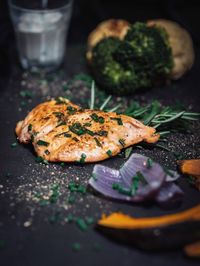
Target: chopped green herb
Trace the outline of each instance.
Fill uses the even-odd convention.
[[[86,127],[90,127],[92,124],[88,122],[83,125]]]
[[[100,136],[104,136],[107,137],[108,133],[108,131],[101,130],[95,133]]]
[[[151,168],[153,164],[153,160],[150,158],[148,158],[146,162],[146,165],[149,170]]]
[[[95,174],[93,173],[92,172],[92,177],[96,182],[98,180]]]
[[[102,147],[102,145],[98,139],[99,138],[94,137],[95,143],[96,141],[97,146]]]
[[[112,152],[113,151],[109,150],[106,152],[109,157],[111,157],[112,156]]]
[[[48,149],[47,149],[43,152],[47,155],[51,154],[50,153]]]
[[[85,221],[87,225],[92,225],[94,223],[94,219],[91,217],[87,217],[86,216]]]
[[[120,118],[114,117],[109,118],[112,120],[116,120],[118,124],[119,125],[123,125],[122,119]]]
[[[128,148],[126,148],[125,151],[125,157],[126,159],[129,158],[130,154],[131,156],[132,150],[134,148],[130,147]]]
[[[62,119],[63,119],[64,115],[62,112],[53,112],[53,113],[59,120]]]
[[[29,133],[32,129],[32,124],[29,124],[28,127],[28,128]]]
[[[72,115],[76,113],[77,111],[77,109],[72,106],[68,106],[67,109],[69,115]]]
[[[63,104],[67,104],[67,102],[62,98],[64,97],[59,97],[55,99],[56,103],[56,105]]]
[[[49,164],[49,162],[41,157],[42,156],[37,156],[39,157],[36,157],[35,161],[39,163],[48,164]]]
[[[70,214],[65,218],[65,222],[70,223],[74,221],[74,217]]]
[[[103,124],[104,122],[105,121],[103,117],[99,116],[95,113],[92,113],[92,115],[90,117],[96,122]]]
[[[66,165],[64,164],[66,163],[62,162],[61,161],[60,166],[64,167]]]
[[[15,142],[11,144],[11,148],[16,148],[17,147],[17,143]]]
[[[81,185],[79,185],[77,189],[77,193],[78,192],[82,194],[86,194],[86,187]]]
[[[77,122],[78,123],[75,123],[69,126],[70,131],[77,135],[80,135],[78,136],[85,134],[85,129],[81,124]]]
[[[93,136],[96,134],[92,131],[88,129],[85,129],[85,132],[90,135]]]
[[[26,90],[22,90],[21,92],[20,90],[20,96],[24,98],[32,98],[33,97],[33,93],[30,91]]]
[[[44,141],[42,140],[38,140],[37,143],[37,145],[43,146],[47,146],[45,147],[49,146],[49,142]]]
[[[79,162],[81,163],[85,163],[86,156],[87,155],[83,153],[82,152],[81,157]]]
[[[55,137],[63,136],[67,138],[72,137],[70,136],[72,135],[67,132],[61,132],[63,133],[56,134]]]
[[[51,194],[49,198],[49,202],[52,203],[56,203],[60,194],[59,191],[59,185],[58,184],[54,184],[53,186],[52,184],[51,190]]]
[[[125,140],[123,139],[119,139],[119,142],[124,149],[125,146]]]
[[[62,121],[59,121],[56,127],[56,128],[63,125],[66,125],[66,122],[61,120]]]
[[[80,251],[81,250],[81,246],[80,243],[73,243],[72,246],[72,250],[76,252]]]
[[[84,220],[81,218],[77,218],[76,223],[80,230],[85,231],[89,228],[88,227]]]

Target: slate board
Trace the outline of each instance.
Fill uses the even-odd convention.
[[[51,173],[54,172],[53,179],[66,176],[68,181],[78,177],[86,183],[91,174],[93,163],[83,166],[71,164],[63,167],[57,164],[51,164],[47,167],[35,162],[35,156],[30,146],[19,145],[15,148],[9,147],[15,140],[14,129],[17,121],[23,118],[28,110],[46,98],[46,94],[35,87],[35,95],[26,106],[20,107],[22,99],[18,94],[23,88],[24,73],[16,62],[16,56],[10,57],[9,74],[2,82],[0,102],[0,123],[1,127],[0,136],[0,186],[0,241],[1,245],[0,254],[0,263],[5,266],[20,265],[32,266],[49,265],[97,265],[137,265],[144,266],[149,264],[153,265],[174,266],[199,265],[199,261],[192,261],[184,257],[182,251],[158,252],[150,253],[115,243],[105,238],[94,230],[92,226],[84,233],[75,224],[63,224],[59,221],[52,224],[48,219],[56,211],[57,205],[52,205],[47,208],[35,209],[32,215],[30,209],[31,203],[23,199],[25,195],[18,194],[19,187],[23,187],[22,194],[26,192],[24,185],[28,188],[28,183],[35,179],[43,184],[51,178]],[[120,210],[125,213],[139,217],[158,215],[177,212],[193,206],[200,202],[200,194],[182,178],[179,183],[185,194],[182,204],[175,209],[164,210],[155,205],[146,206],[140,205],[130,205],[123,203],[113,202],[97,195],[90,191],[84,196],[82,201],[75,202],[74,213],[80,217],[91,216],[96,220],[104,212],[108,213],[112,211]],[[196,111],[200,111],[200,87],[199,76],[200,70],[199,49],[196,49],[196,62],[191,72],[182,79],[168,86],[138,94],[132,97],[140,101],[150,101],[154,99],[161,100],[163,104],[174,104],[177,100]],[[172,150],[181,151],[185,158],[195,158],[200,157],[200,123],[196,123],[192,126],[193,134],[175,134],[169,138],[169,146]],[[63,68],[66,78],[85,70],[86,66],[82,60],[85,48],[81,46],[72,46],[67,49],[65,62]],[[145,150],[134,149],[134,151],[148,155],[159,162],[172,169],[176,167],[175,158],[168,152],[157,149]],[[101,163],[116,168],[124,162],[124,158],[116,157]],[[81,244],[81,249],[78,253],[72,250],[72,245],[75,241]],[[30,221],[31,216],[31,225],[25,223]],[[85,206],[89,205],[88,210]]]

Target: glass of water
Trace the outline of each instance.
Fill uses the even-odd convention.
[[[66,43],[66,39],[71,16],[73,0],[62,0],[58,1],[52,0],[9,0],[9,4],[11,16],[16,36],[20,62],[24,69],[28,69],[32,71],[41,71],[39,70],[50,71],[59,67],[64,58]],[[55,7],[55,1],[57,4]]]

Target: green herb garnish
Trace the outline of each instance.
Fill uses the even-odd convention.
[[[76,113],[77,111],[77,109],[72,106],[68,106],[67,109],[69,115],[72,115]]]
[[[59,121],[56,127],[56,128],[62,126],[62,125],[66,125],[66,122],[64,121]]]
[[[146,165],[149,170],[151,168],[153,164],[153,160],[150,158],[148,158],[146,162]]]
[[[109,150],[106,152],[109,157],[111,157],[112,156],[112,152],[113,151]]]
[[[122,118],[112,117],[109,119],[117,121],[118,125],[123,125],[122,119],[120,119]]]
[[[28,131],[29,133],[32,129],[32,124],[29,124],[28,127]]]
[[[87,155],[83,153],[82,152],[81,157],[79,162],[81,163],[85,163],[85,160],[87,156],[85,156]]]
[[[95,133],[100,136],[104,136],[107,137],[108,133],[108,131],[101,130]]]
[[[47,146],[45,147],[49,146],[50,143],[42,140],[38,140],[36,144],[42,146]]]
[[[11,148],[16,148],[17,147],[17,143],[15,142],[11,144]]]
[[[64,118],[64,114],[61,112],[53,112],[53,113],[59,120]]]
[[[67,132],[61,132],[63,133],[56,134],[55,137],[63,136],[67,138],[71,137],[72,135]]]
[[[96,141],[97,146],[102,147],[102,145],[99,140],[95,137],[94,136],[95,143]]]
[[[104,122],[105,121],[103,117],[99,116],[95,113],[92,113],[92,115],[90,117],[96,122],[103,124]]]
[[[48,164],[49,164],[49,162],[41,157],[42,156],[37,156],[39,157],[36,157],[35,161],[39,163]]]

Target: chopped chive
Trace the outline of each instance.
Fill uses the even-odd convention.
[[[39,163],[48,164],[49,164],[49,162],[41,157],[42,156],[37,156],[39,157],[36,157],[35,161]]]
[[[93,136],[96,134],[92,131],[88,129],[85,129],[85,132],[90,135]]]
[[[86,231],[88,228],[87,224],[85,222],[82,218],[77,218],[76,223],[80,230],[82,231]]]
[[[81,246],[80,243],[73,243],[72,246],[72,250],[76,252],[80,251],[81,250]]]
[[[133,148],[131,147],[127,148],[125,150],[125,157],[126,159],[129,158],[129,157],[131,154]]]
[[[123,125],[122,119],[120,118],[114,117],[109,118],[112,120],[116,120],[118,124],[119,125]]]
[[[63,136],[67,138],[72,137],[70,136],[72,135],[67,132],[64,132],[60,133],[54,136],[56,137]]]
[[[30,91],[26,90],[22,90],[21,92],[20,90],[20,96],[24,98],[32,98],[33,97],[33,93]]]
[[[109,157],[111,157],[112,156],[112,152],[113,151],[109,150],[106,152]]]
[[[45,147],[49,146],[50,143],[42,140],[38,140],[36,144],[42,146],[47,146]]]
[[[17,147],[17,143],[15,142],[11,144],[11,148],[16,148]]]
[[[62,162],[61,161],[60,166],[64,167],[66,165],[64,164],[66,163]]]
[[[146,162],[146,165],[149,170],[153,165],[153,160],[150,158],[148,158]]]
[[[59,121],[56,127],[56,128],[63,125],[66,125],[66,122],[64,121]]]
[[[28,128],[29,133],[32,129],[32,124],[29,124],[28,127]]]
[[[53,113],[58,119],[62,119],[64,116],[65,115],[61,112],[53,112]]]
[[[119,139],[119,142],[124,149],[125,146],[125,140],[123,139]]]
[[[95,143],[96,141],[97,146],[102,147],[102,145],[99,140],[95,137],[94,136]]]
[[[92,172],[92,177],[96,182],[98,180],[95,174],[93,173]]]
[[[69,115],[72,115],[76,113],[77,111],[77,109],[72,106],[68,106],[67,109]]]
[[[86,217],[85,220],[86,224],[89,225],[93,224],[94,223],[94,219],[91,217]]]
[[[108,131],[101,130],[95,133],[100,136],[105,136],[105,138],[108,134]]]
[[[82,152],[81,157],[79,162],[81,163],[85,163],[85,160],[87,156],[85,156],[87,155],[83,153]]]
[[[55,99],[56,103],[56,105],[63,104],[67,104],[67,102],[61,97],[59,97]]]
[[[90,127],[92,124],[88,122],[83,125],[86,127]]]
[[[99,116],[95,113],[92,113],[92,115],[90,117],[96,122],[103,124],[105,121],[103,117]]]

